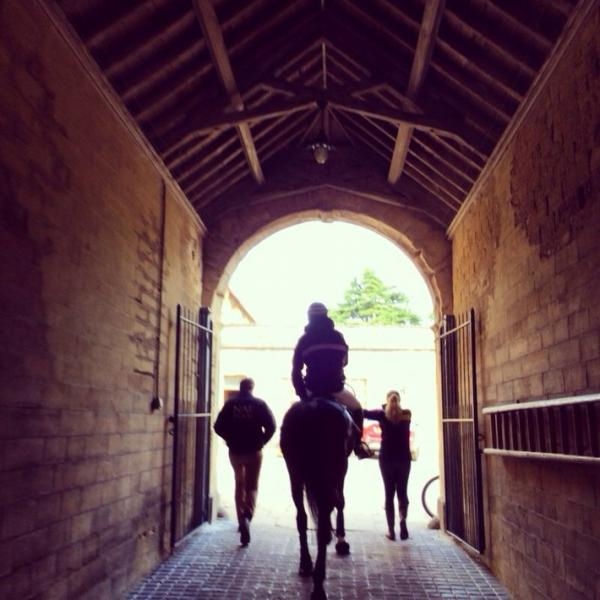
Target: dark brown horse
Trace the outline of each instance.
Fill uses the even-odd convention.
[[[290,478],[291,492],[296,509],[296,520],[300,544],[300,559],[299,574],[304,576],[312,574],[313,582],[312,600],[323,600],[327,598],[324,588],[326,573],[326,548],[332,538],[331,513],[337,508],[336,533],[338,540],[336,547],[338,554],[347,555],[350,547],[345,540],[344,519],[343,513],[344,505],[343,487],[348,464],[348,457],[352,447],[352,420],[347,411],[333,400],[318,398],[294,403],[287,412],[282,422],[280,444]],[[317,554],[314,569],[307,541],[307,515],[304,505],[305,491],[310,510],[317,527]]]

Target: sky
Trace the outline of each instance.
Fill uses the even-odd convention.
[[[239,264],[230,281],[230,288],[258,323],[297,326],[306,324],[306,311],[309,304],[315,301],[323,302],[330,309],[343,301],[344,293],[354,278],[361,279],[364,268],[370,268],[388,286],[408,295],[410,308],[421,317],[423,324],[428,324],[432,309],[431,295],[422,277],[410,259],[397,245],[369,229],[342,222],[311,221],[280,230],[252,248]]]

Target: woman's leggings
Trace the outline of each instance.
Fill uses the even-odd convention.
[[[406,518],[407,510],[409,502],[407,492],[408,480],[411,468],[411,460],[384,460],[380,459],[379,464],[383,480],[385,493],[385,509],[387,514],[393,516],[394,512],[394,499],[397,495],[400,517],[401,519]]]

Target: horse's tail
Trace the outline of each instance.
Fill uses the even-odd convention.
[[[340,452],[337,448],[328,448],[313,455],[309,460],[310,468],[305,469],[305,490],[308,507],[315,525],[325,527],[325,523],[330,523],[331,511],[339,505],[343,494],[343,482],[347,466],[347,457],[342,445]],[[328,531],[324,532],[328,539],[327,543],[331,540],[331,524]],[[324,435],[330,435],[334,432],[330,431]]]
[[[314,486],[306,484],[306,494],[307,502],[309,509],[310,513],[315,524],[319,523],[318,522],[319,516],[319,503],[316,496]]]
[[[308,507],[317,530],[318,535],[324,535],[326,545],[332,540],[332,528],[330,518],[331,512],[336,505],[337,507],[338,490],[332,486],[332,482],[327,480],[324,473],[320,473],[315,477],[309,477],[305,482],[305,488]]]

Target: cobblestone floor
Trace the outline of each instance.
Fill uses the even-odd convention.
[[[409,540],[391,542],[384,537],[383,510],[372,497],[379,494],[380,482],[376,463],[354,463],[347,485],[347,539],[351,547],[351,555],[338,558],[332,545],[328,548],[326,589],[330,600],[412,599],[510,599],[509,595],[484,566],[470,556],[445,533],[427,528],[428,517],[418,506],[416,500],[411,503],[413,518],[408,520],[410,535]],[[236,523],[226,516],[203,526],[189,537],[171,557],[144,580],[127,596],[127,600],[205,599],[210,600],[266,600],[309,599],[312,586],[311,579],[298,577],[299,550],[293,509],[289,500],[277,503],[275,489],[283,498],[288,498],[287,481],[276,463],[270,474],[261,485],[258,510],[252,525],[252,541],[247,548],[240,547]],[[309,534],[310,549],[316,554],[316,535],[312,529]],[[233,514],[232,508],[225,500],[222,505],[226,514]],[[223,497],[229,498],[230,488]]]
[[[235,523],[228,519],[221,519],[212,524],[204,526],[190,538],[184,546],[147,578],[128,596],[129,600],[197,599],[231,600],[310,598],[311,580],[297,576],[298,560],[297,534],[293,527],[256,520],[252,528],[252,541],[247,548],[240,547]],[[424,599],[456,598],[509,599],[508,594],[487,570],[468,555],[451,539],[439,531],[427,529],[424,522],[411,526],[409,540],[392,542],[386,540],[381,531],[370,531],[363,525],[348,531],[347,538],[351,546],[351,555],[339,558],[331,545],[328,550],[326,590],[330,599],[352,599],[359,600],[405,598]],[[311,548],[316,552],[316,535],[310,531]]]

